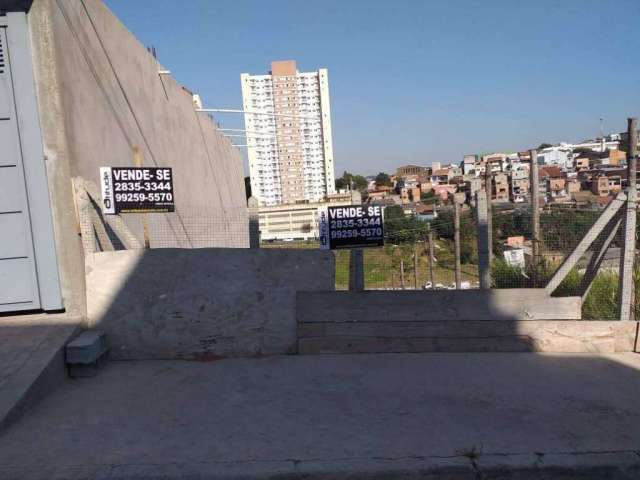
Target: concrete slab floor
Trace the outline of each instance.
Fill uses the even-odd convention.
[[[64,315],[55,315],[36,314],[32,315],[0,316],[0,390],[2,390],[11,377],[22,369],[33,354],[50,335],[58,329],[65,328],[71,323],[76,324],[78,320],[72,319]]]
[[[207,363],[175,361],[111,362],[98,377],[69,381],[0,436],[0,478],[120,478],[300,478],[411,478],[514,478],[504,472],[534,472],[524,478],[640,478],[640,354],[440,354],[285,356],[256,359],[230,359]],[[585,476],[575,476],[581,467]],[[484,477],[483,469],[494,473]]]
[[[78,328],[81,319],[65,314],[25,314],[27,315],[0,316],[0,431],[10,419],[19,415],[21,410],[36,402],[63,381],[66,375],[63,357],[58,355],[66,342],[72,337]]]

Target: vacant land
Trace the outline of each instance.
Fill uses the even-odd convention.
[[[427,245],[422,242],[414,244],[388,245],[378,248],[370,248],[364,249],[364,260],[365,288],[370,289],[411,289],[416,288],[421,289],[426,283],[431,281],[429,266],[429,258]],[[455,282],[453,243],[446,240],[439,239],[434,242],[433,283],[449,286]],[[336,289],[348,289],[350,250],[340,250],[334,252],[336,259]],[[261,248],[319,248],[316,241],[295,241],[285,242],[264,243]],[[472,263],[461,265],[462,280],[469,282],[473,287],[478,281],[478,266]],[[414,251],[417,256],[417,271],[414,267]]]

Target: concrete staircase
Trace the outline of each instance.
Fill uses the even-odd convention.
[[[325,292],[299,292],[297,299],[297,322],[298,350],[299,354],[345,353],[479,352],[601,352],[634,351],[637,322],[587,321],[575,320],[580,318],[580,299],[576,297],[553,298],[546,295],[542,289],[512,289],[484,291],[441,291],[427,292],[405,291]]]
[[[38,314],[34,315],[21,315],[0,317],[0,432],[43,397],[62,384],[67,378],[64,354],[64,345],[78,332],[81,319],[62,314]]]

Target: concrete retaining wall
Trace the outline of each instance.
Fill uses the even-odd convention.
[[[100,0],[35,0],[28,16],[32,38],[35,74],[37,84],[46,155],[53,160],[52,169],[61,164],[66,183],[73,177],[81,177],[98,185],[99,166],[131,166],[133,162],[132,146],[139,146],[146,166],[167,166],[173,168],[176,214],[155,214],[151,220],[151,247],[248,247],[248,222],[241,156],[208,115],[195,112],[192,95],[169,74],[159,74],[169,67],[162,66],[119,21]],[[127,224],[142,241],[140,215],[127,217]],[[69,195],[68,187],[63,190],[57,185],[51,185],[52,196]]]
[[[495,289],[488,291],[477,290],[418,292],[414,291],[396,292],[299,292],[297,316],[298,324],[298,353],[390,353],[413,352],[524,352],[593,353],[629,352],[636,350],[638,322],[600,321],[581,321],[580,297],[550,298],[543,289]]]
[[[121,359],[174,358],[212,358],[216,356],[243,356],[290,353],[296,351],[296,291],[332,290],[335,286],[333,253],[313,250],[185,249],[153,249],[95,253],[86,258],[89,327],[103,329],[107,334],[113,357]]]
[[[300,292],[298,301],[299,305],[298,320],[302,322],[382,322],[462,320],[572,320],[581,318],[581,297],[549,297],[543,289],[492,289],[486,290],[399,291],[331,292]]]
[[[623,322],[619,321],[543,320],[519,320],[473,321],[443,320],[439,321],[408,322],[303,323],[298,325],[299,353],[405,353],[428,352],[542,352],[565,353],[609,353],[637,351],[637,339],[638,323],[634,321]]]

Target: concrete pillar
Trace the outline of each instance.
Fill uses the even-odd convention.
[[[419,279],[418,268],[419,261],[418,260],[418,251],[417,244],[414,240],[413,253],[413,257],[414,279],[414,290],[418,290],[418,283]]]
[[[539,176],[537,160],[537,150],[533,149],[529,151],[531,161],[530,174],[530,187],[531,209],[532,251],[532,266],[533,264],[532,274],[533,286],[537,288],[538,278],[538,270],[540,259],[540,235],[539,231],[540,227],[539,212]]]
[[[487,234],[489,249],[489,257],[488,261],[489,265],[491,264],[493,255],[492,246],[493,243],[492,234],[492,173],[489,161],[485,166],[485,173],[486,211]]]
[[[455,281],[456,289],[461,289],[461,263],[460,232],[460,205],[454,196],[454,242],[455,264]]]
[[[633,277],[635,250],[636,218],[636,209],[637,193],[636,188],[637,166],[637,118],[628,118],[628,127],[627,175],[628,181],[626,207],[624,214],[624,241],[620,263],[619,290],[619,302],[620,320],[627,321],[633,318],[632,302],[634,304],[634,281]]]
[[[433,232],[431,229],[430,225],[428,225],[428,238],[429,262],[428,267],[429,265],[429,278],[431,285],[431,289],[435,291],[435,284],[433,267],[433,263],[435,258],[434,251],[434,245]]]
[[[248,199],[249,227],[249,234],[250,248],[255,249],[260,248],[260,236],[259,215],[258,200],[253,196]]]
[[[484,191],[477,191],[476,196],[477,234],[477,239],[479,266],[480,289],[491,289],[491,273],[490,258],[491,247],[489,231],[487,200],[487,193]]]
[[[349,277],[349,291],[364,291],[365,287],[364,282],[364,269],[363,250],[358,248],[350,250]]]

